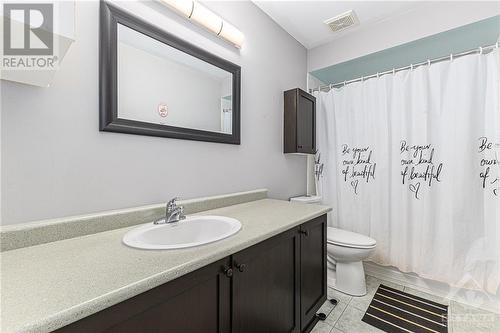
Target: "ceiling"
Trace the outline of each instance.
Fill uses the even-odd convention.
[[[259,7],[293,37],[308,49],[327,43],[337,38],[350,34],[357,30],[366,28],[376,23],[412,10],[422,5],[425,1],[318,1],[262,1],[254,0],[254,3]],[[336,33],[332,32],[328,26],[322,22],[330,18],[343,13],[351,9],[355,11],[360,22],[360,24]]]

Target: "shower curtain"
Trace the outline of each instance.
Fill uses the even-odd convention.
[[[470,55],[354,83],[326,92],[316,92],[318,145],[324,164],[324,175],[321,181],[322,195],[325,203],[334,207],[329,224],[368,235],[377,240],[377,248],[372,260],[378,264],[394,266],[405,272],[414,272],[421,276],[460,287],[486,291],[495,294],[499,292],[500,278],[500,170],[499,49],[486,54]]]

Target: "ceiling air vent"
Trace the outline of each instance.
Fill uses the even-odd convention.
[[[331,29],[334,32],[338,32],[352,26],[358,25],[359,21],[354,11],[350,10],[346,12],[329,19],[328,19],[323,22],[328,25]]]

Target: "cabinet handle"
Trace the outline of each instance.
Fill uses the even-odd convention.
[[[310,235],[309,234],[308,230],[299,230],[299,233],[304,235],[306,236]]]
[[[297,148],[302,149],[304,147],[302,145],[298,145]]]
[[[235,265],[236,267],[240,272],[244,272],[244,271],[246,267],[246,265],[244,264],[237,264]]]
[[[228,277],[232,277],[233,275],[233,269],[231,267],[227,266],[223,266],[223,273]]]

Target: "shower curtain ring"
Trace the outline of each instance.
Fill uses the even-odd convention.
[[[332,84],[329,84],[329,90],[333,89],[332,88]]]
[[[481,54],[483,54],[483,49],[480,45],[479,50],[479,54],[483,55]]]
[[[413,64],[410,64],[410,69],[412,72],[414,67]]]
[[[346,85],[346,81],[343,82],[344,88]]]
[[[498,49],[499,47],[500,42],[499,44],[499,42],[497,42],[495,47]]]
[[[428,66],[432,65],[431,64],[431,62],[429,58],[427,61]]]
[[[453,54],[450,54],[450,61],[453,61]]]
[[[395,74],[395,68],[393,68],[392,73],[394,76]]]
[[[379,78],[379,72],[377,72],[377,78]]]

